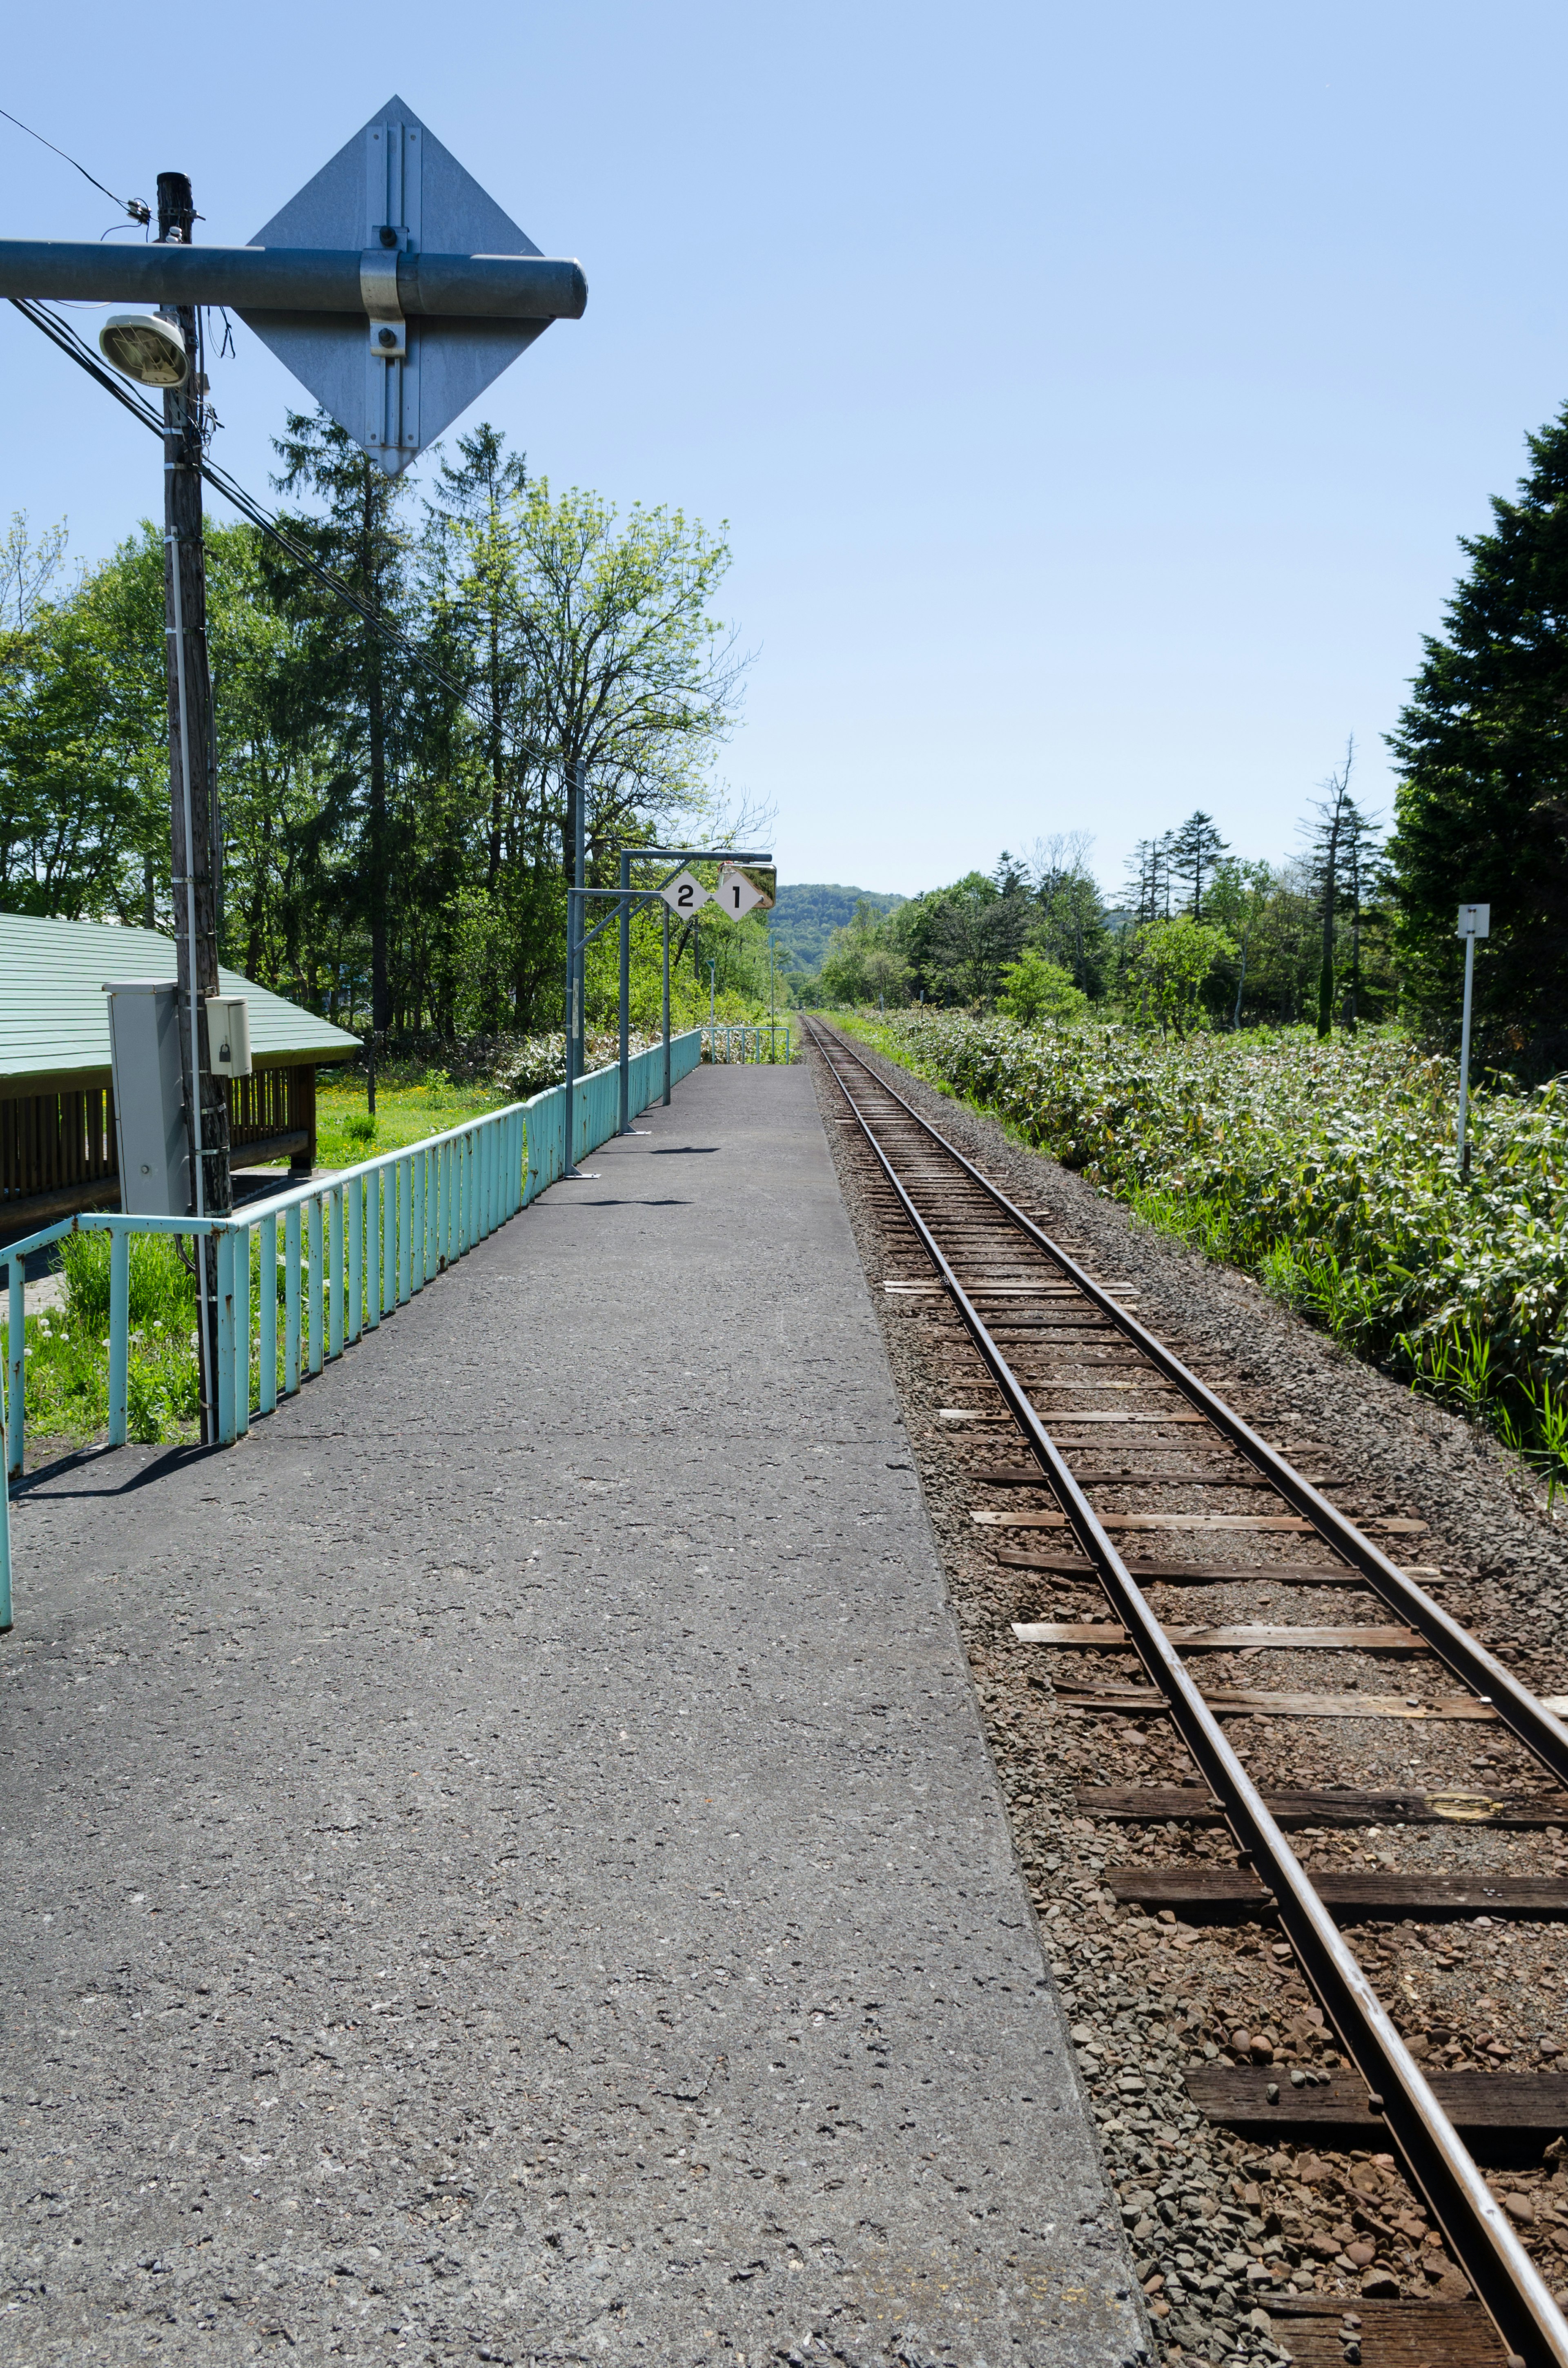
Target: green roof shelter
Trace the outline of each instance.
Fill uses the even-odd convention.
[[[105,984],[170,981],[176,975],[173,940],[147,928],[0,914],[0,1226],[9,1235],[84,1209],[120,1205]],[[234,1166],[263,1166],[288,1158],[294,1175],[309,1175],[316,1161],[315,1076],[317,1067],[354,1058],[360,1040],[234,972],[220,970],[221,992],[247,997],[253,1074],[226,1082]]]

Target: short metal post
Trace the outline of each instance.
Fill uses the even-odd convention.
[[[1468,1179],[1470,1160],[1467,1133],[1475,937],[1472,931],[1466,934],[1457,1135],[1458,1165],[1461,1180]]]
[[[25,1362],[25,1262],[18,1258],[9,1260],[7,1379],[6,1468],[8,1477],[21,1476],[24,1451]]]
[[[411,1294],[412,1232],[412,1188],[411,1161],[405,1156],[399,1160],[397,1169],[397,1235],[396,1304],[401,1306],[409,1301]]]
[[[631,1131],[630,1080],[630,1035],[631,890],[631,849],[621,848],[619,865],[619,1096],[618,1131],[624,1135]]]
[[[365,1178],[355,1175],[348,1183],[348,1276],[345,1331],[346,1338],[352,1343],[359,1338],[362,1326],[362,1249]]]
[[[663,1106],[669,1106],[671,1098],[670,946],[669,942],[670,907],[665,903],[662,906],[663,917]]]
[[[286,1396],[295,1394],[300,1386],[301,1321],[301,1205],[296,1201],[290,1206],[285,1214],[285,1338],[283,1388]]]
[[[309,1371],[313,1377],[323,1370],[324,1349],[323,1303],[324,1209],[322,1196],[313,1196],[308,1205],[309,1236],[309,1261],[307,1304]]]
[[[415,1295],[423,1289],[426,1279],[426,1159],[423,1151],[415,1151],[411,1161],[411,1240],[410,1296]]]
[[[381,1170],[382,1199],[381,1214],[381,1304],[382,1315],[390,1314],[396,1305],[397,1165],[395,1160]]]
[[[219,1444],[231,1444],[235,1437],[234,1349],[234,1237],[226,1228],[218,1235],[216,1243],[218,1427],[217,1433]]]
[[[8,1478],[4,1471],[0,1469],[0,1632],[8,1632],[13,1623],[11,1573],[9,1497]],[[5,1425],[0,1422],[0,1465],[6,1462]]]
[[[342,1354],[345,1338],[343,1273],[344,1266],[343,1210],[343,1189],[336,1185],[328,1195],[328,1301],[327,1304],[328,1354],[334,1360]]]
[[[251,1286],[250,1276],[251,1229],[243,1225],[234,1236],[234,1316],[233,1358],[234,1420],[235,1437],[247,1435],[250,1423]]]
[[[264,1415],[275,1410],[278,1394],[277,1286],[277,1217],[273,1215],[264,1217],[259,1225],[258,1326],[258,1406]]]
[[[381,1171],[377,1167],[366,1178],[365,1243],[365,1321],[367,1329],[379,1328],[381,1314]]]
[[[109,1446],[124,1445],[127,1438],[127,1395],[129,1343],[129,1231],[118,1226],[110,1233],[109,1353],[108,1425]]]

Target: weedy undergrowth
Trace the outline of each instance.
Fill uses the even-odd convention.
[[[1494,1076],[1471,1095],[1471,1176],[1461,1181],[1453,1157],[1458,1069],[1389,1028],[1323,1042],[1303,1030],[1201,1036],[1163,1046],[1134,1028],[1094,1022],[1027,1030],[1005,1019],[950,1013],[910,1013],[847,1023],[893,1058],[986,1110],[1153,1224],[1246,1271],[1345,1345],[1491,1428],[1547,1481],[1550,1505],[1568,1475],[1568,1076],[1528,1091]]]

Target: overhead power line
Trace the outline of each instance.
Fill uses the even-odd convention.
[[[144,227],[151,222],[151,208],[141,199],[123,199],[119,197],[75,159],[4,108],[0,108],[0,116],[48,148],[70,165],[111,201],[121,207],[131,219]]]
[[[199,466],[207,482],[290,558],[435,681],[488,729],[493,721],[419,646],[293,538],[259,501],[204,453]],[[161,438],[166,434],[163,415],[101,361],[68,324],[42,304],[29,299],[11,299],[14,308],[52,341],[143,426]],[[533,744],[527,744],[532,755],[547,753]]]
[[[202,476],[222,497],[298,565],[450,696],[487,731],[494,721],[412,640],[300,543],[260,502],[204,452],[199,464]],[[64,320],[35,299],[9,299],[17,312],[43,334],[143,426],[162,439],[166,433],[162,413],[135,392],[131,384],[112,371]],[[560,754],[524,738],[515,745],[536,759]],[[730,851],[721,845],[711,851],[716,860]]]

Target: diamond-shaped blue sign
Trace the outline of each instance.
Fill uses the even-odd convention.
[[[393,97],[250,242],[254,248],[360,250],[364,310],[352,314],[241,310],[241,317],[390,475],[396,475],[550,325],[546,320],[401,317],[395,262],[403,256],[537,256],[540,252],[400,98]]]

